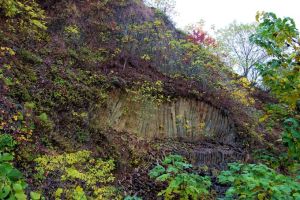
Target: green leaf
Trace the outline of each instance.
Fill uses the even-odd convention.
[[[164,166],[158,165],[153,169],[149,172],[149,173],[150,178],[155,178],[159,176],[165,172],[165,168],[163,167]]]
[[[294,192],[300,192],[300,183],[297,182],[289,177],[279,174],[275,171],[262,164],[239,164],[240,171],[236,169],[238,168],[233,167],[226,171],[221,172],[217,179],[222,183],[228,183],[232,186],[226,191],[226,198],[230,199],[235,196],[239,196],[241,200],[242,199],[266,199],[266,197],[273,199],[290,199],[287,197],[292,197]],[[231,166],[237,166],[237,164],[231,164]]]
[[[178,168],[177,168],[173,166],[169,166],[167,169],[167,173],[174,173],[175,174],[179,172]]]
[[[43,123],[47,123],[49,121],[48,116],[46,113],[41,113],[39,116],[39,120],[43,122]]]
[[[266,195],[265,193],[262,193],[258,194],[257,198],[259,199],[257,200],[264,200]]]
[[[199,199],[203,197],[208,194],[209,194],[208,190],[211,184],[210,177],[202,177],[196,174],[190,173],[186,170],[193,165],[191,165],[185,161],[184,161],[183,157],[176,155],[168,155],[162,163],[167,166],[167,170],[160,165],[158,165],[148,173],[153,177],[156,177],[158,178],[155,180],[169,183],[166,189],[159,192],[157,196],[163,196],[166,200],[174,199],[175,197],[179,197],[179,199]],[[157,177],[158,176],[156,175],[160,174],[161,175]]]
[[[2,153],[4,154],[0,154],[0,164],[2,162],[6,162],[13,161],[13,155],[9,153]]]
[[[46,30],[48,28],[39,20],[32,19],[31,22],[33,24],[39,28],[44,29],[42,30]]]
[[[5,185],[1,188],[0,193],[0,199],[5,199],[7,196],[8,198],[8,196],[11,191],[11,187],[9,185]]]
[[[13,166],[9,163],[0,163],[0,175],[4,176],[8,176],[6,175],[11,172],[13,168]]]
[[[15,183],[14,185],[13,183],[13,188],[15,192],[19,193],[23,191],[23,188],[21,184],[17,183]]]
[[[160,181],[162,181],[163,182],[168,180],[171,176],[170,174],[164,174],[160,176],[155,180]]]
[[[40,200],[41,196],[41,194],[37,192],[30,192],[30,196],[32,200]]]
[[[27,200],[27,196],[22,192],[18,193],[16,193],[15,196],[17,200]]]
[[[7,175],[8,178],[13,181],[16,181],[22,178],[23,177],[22,173],[18,170],[16,169],[12,169]]]

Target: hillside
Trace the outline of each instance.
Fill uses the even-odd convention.
[[[0,134],[0,147],[14,155],[13,165],[23,173],[22,185],[25,181],[29,185],[23,189],[29,197],[32,191],[38,192],[46,199],[122,199],[126,196],[135,195],[144,199],[160,199],[157,195],[167,184],[158,183],[148,175],[149,171],[168,154],[176,154],[184,156],[194,167],[189,169],[190,172],[211,177],[212,182],[211,191],[207,198],[212,199],[223,196],[229,185],[217,182],[217,176],[221,170],[227,169],[227,164],[231,162],[255,162],[254,150],[269,149],[280,151],[285,148],[278,141],[282,128],[276,123],[271,127],[259,120],[266,114],[265,105],[279,101],[267,92],[250,86],[250,82],[231,71],[208,47],[194,43],[188,39],[187,33],[177,30],[167,16],[159,10],[145,6],[141,0],[109,0],[103,1],[89,0],[58,0],[36,1],[10,0],[0,2]],[[3,188],[0,197],[6,192]]]

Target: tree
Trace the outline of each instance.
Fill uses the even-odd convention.
[[[216,41],[213,37],[209,35],[207,31],[204,30],[204,21],[202,21],[198,23],[199,24],[188,26],[187,29],[188,34],[189,32],[187,39],[192,42],[196,44],[201,45],[205,47],[216,47],[217,45]]]
[[[227,65],[232,67],[242,76],[247,78],[255,85],[259,80],[260,75],[258,70],[256,70],[255,65],[259,62],[263,62],[267,59],[267,55],[264,49],[256,44],[249,41],[249,37],[255,32],[256,24],[240,24],[233,22],[227,27],[223,29],[217,31],[217,35],[218,45],[223,55],[221,56],[224,60]]]
[[[156,8],[161,11],[163,12],[170,17],[174,15],[176,12],[175,13],[176,1],[174,0],[144,0],[144,3],[149,6],[152,7]]]
[[[262,13],[258,13],[256,17],[257,21],[260,22],[255,33],[251,36],[250,40],[254,43],[264,48],[271,58],[266,63],[260,63],[257,67],[263,79],[264,83],[279,100],[279,104],[283,105],[290,109],[286,109],[289,118],[283,116],[281,120],[284,120],[284,131],[282,135],[283,144],[288,147],[288,158],[291,160],[285,163],[292,165],[293,171],[297,171],[300,175],[300,115],[299,117],[300,105],[300,37],[298,29],[296,27],[294,20],[288,17],[283,18],[279,18],[273,13]]]
[[[268,54],[269,54],[270,58],[267,62],[260,63],[257,68],[261,74],[264,82],[271,90],[281,102],[286,104],[295,110],[300,98],[300,40],[299,33],[295,25],[294,20],[288,17],[283,19],[279,18],[273,13],[259,13],[256,18],[260,23],[257,28],[256,33],[252,35],[250,39],[253,43],[258,45],[265,49]]]

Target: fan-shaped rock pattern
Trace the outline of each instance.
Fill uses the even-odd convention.
[[[184,138],[190,141],[195,141],[205,139],[212,139],[217,142],[227,144],[233,144],[235,140],[235,135],[234,126],[229,117],[222,111],[206,103],[198,101],[194,99],[182,98],[178,98],[169,102],[162,103],[158,105],[150,101],[145,100],[141,101],[134,101],[127,93],[116,92],[110,95],[106,105],[102,106],[94,112],[93,121],[94,126],[101,129],[110,128],[114,129],[117,131],[124,131],[132,133],[145,138]]]

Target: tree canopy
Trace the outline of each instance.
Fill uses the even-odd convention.
[[[254,43],[251,43],[249,39],[250,36],[255,33],[256,28],[257,24],[238,24],[237,22],[233,22],[223,29],[217,30],[217,38],[219,47],[218,51],[220,51],[222,57],[228,66],[234,68],[237,73],[244,77],[248,78],[252,83],[256,84],[259,80],[260,76],[259,71],[255,68],[255,64],[264,62],[267,58],[267,55],[264,49]]]

